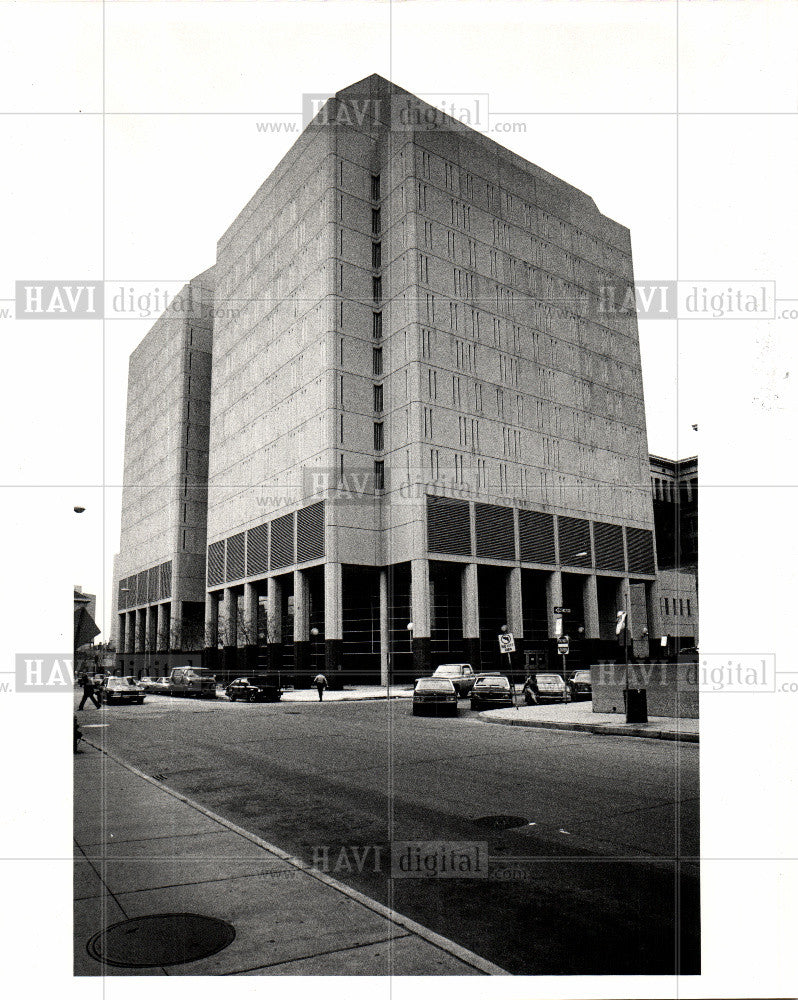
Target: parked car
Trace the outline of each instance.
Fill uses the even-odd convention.
[[[172,695],[178,695],[211,698],[216,698],[216,679],[209,669],[189,665],[172,668],[169,680],[169,690]]]
[[[168,677],[142,678],[142,684],[146,693],[168,695],[170,692],[170,681]]]
[[[456,716],[458,712],[458,696],[453,682],[445,677],[433,677],[429,678],[422,678],[416,681],[412,701],[412,715],[417,715],[426,710],[432,711],[436,714],[447,712]]]
[[[442,678],[450,680],[453,684],[459,696],[464,697],[468,695],[474,684],[475,676],[471,665],[466,663],[449,663],[440,665],[433,673],[433,678]]]
[[[109,677],[104,680],[99,690],[99,698],[101,703],[108,704],[144,704],[145,694],[143,687],[132,677]]]
[[[246,677],[237,678],[226,687],[226,694],[231,701],[240,700],[252,702],[276,702],[280,700],[282,692],[278,685],[277,680],[263,675],[248,678]]]
[[[583,697],[588,698],[592,698],[592,687],[591,674],[590,670],[578,670],[573,674],[568,683],[571,699],[576,700]]]
[[[540,673],[527,678],[523,690],[526,704],[531,705],[543,700],[566,701],[570,700],[566,683],[561,675],[550,673]]]
[[[476,678],[470,696],[471,710],[488,708],[513,707],[514,703],[512,689],[509,678],[503,676],[482,675]]]

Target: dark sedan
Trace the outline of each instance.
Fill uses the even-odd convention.
[[[572,700],[576,700],[582,698],[592,698],[592,686],[590,670],[579,670],[570,678],[568,685]]]
[[[438,714],[448,713],[454,715],[458,715],[458,694],[452,681],[446,678],[432,677],[419,679],[416,683],[412,700],[412,711],[415,716],[424,712]]]
[[[472,710],[508,707],[513,707],[514,703],[512,688],[509,679],[505,676],[478,676],[475,681],[470,697],[471,706]]]
[[[278,685],[276,680],[267,676],[255,676],[250,678],[244,677],[238,678],[230,683],[226,689],[226,694],[231,701],[239,700],[251,702],[276,702],[280,700],[282,692]]]

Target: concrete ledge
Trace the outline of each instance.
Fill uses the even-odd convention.
[[[576,722],[531,719],[527,717],[498,717],[498,713],[489,711],[478,714],[482,720],[489,723],[532,728],[549,729],[597,734],[655,739],[684,742],[699,743],[699,733],[662,729],[655,728],[651,723],[652,728],[631,724],[619,724]]]

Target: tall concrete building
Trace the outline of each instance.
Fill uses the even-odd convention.
[[[628,287],[633,279],[629,230],[602,215],[590,197],[375,75],[337,94],[324,106],[218,242],[208,484],[206,662],[214,667],[273,666],[303,678],[322,667],[332,680],[420,674],[441,661],[466,660],[484,668],[499,665],[498,635],[504,625],[515,636],[517,666],[526,652],[541,661],[551,654],[558,630],[571,636],[572,664],[615,649],[616,611],[629,608],[635,650],[647,654],[649,639],[660,634],[649,466],[636,316],[602,310],[602,286]],[[174,558],[165,536],[150,564]]]
[[[115,559],[117,665],[127,672],[165,672],[172,663],[188,662],[191,653],[198,665],[202,654],[204,622],[208,439],[213,311],[213,268],[189,281],[131,355],[129,366],[120,550]]]

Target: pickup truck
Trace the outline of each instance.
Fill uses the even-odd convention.
[[[169,692],[173,697],[178,695],[210,698],[216,698],[216,677],[207,669],[188,665],[172,668],[169,680]]]

